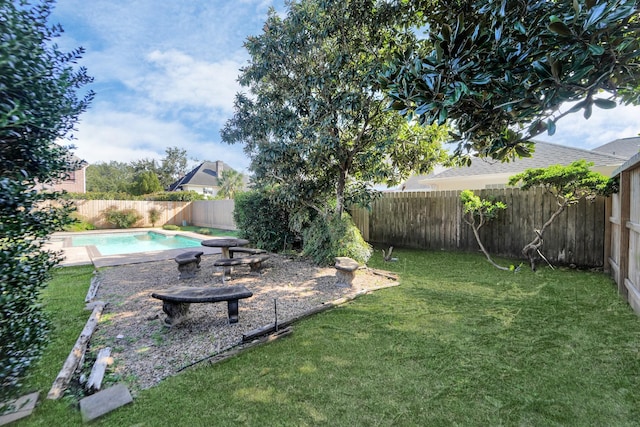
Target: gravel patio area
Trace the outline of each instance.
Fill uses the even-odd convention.
[[[358,269],[352,288],[340,288],[335,285],[335,269],[331,267],[319,267],[293,256],[270,254],[261,274],[250,273],[248,266],[234,267],[232,279],[226,281],[225,285],[243,285],[253,292],[253,297],[239,300],[239,323],[229,324],[227,317],[227,306],[226,302],[191,304],[189,319],[172,328],[164,326],[163,321],[166,316],[162,310],[162,302],[150,296],[154,292],[174,286],[222,286],[222,271],[212,263],[221,255],[203,255],[200,269],[193,279],[180,280],[176,262],[172,260],[159,261],[104,268],[98,273],[100,284],[95,300],[108,302],[100,322],[90,341],[90,351],[95,355],[101,347],[111,346],[114,363],[108,370],[112,378],[126,381],[133,393],[138,390],[148,388],[194,363],[239,345],[244,334],[261,327],[274,323],[276,303],[278,323],[301,315],[328,302],[360,293],[397,285],[396,281],[365,268]]]

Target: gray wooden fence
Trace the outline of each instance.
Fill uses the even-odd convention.
[[[459,191],[442,191],[438,192],[394,192],[386,193],[374,203],[371,210],[353,209],[352,215],[365,240],[375,244],[435,250],[452,250],[475,251],[479,249],[470,226],[463,221],[463,214]],[[482,190],[474,192],[482,198],[492,197],[507,204],[507,209],[500,212],[499,217],[482,228],[480,233],[483,244],[491,254],[513,258],[522,258],[521,249],[535,237],[534,229],[539,229],[557,207],[555,198],[540,188],[524,191],[517,189]],[[605,198],[597,198],[594,202],[583,201],[566,209],[546,231],[542,254],[553,263],[595,267],[604,266]]]
[[[609,211],[610,215],[607,219],[610,225],[610,236],[607,256],[613,278],[617,284],[619,292],[629,303],[636,313],[640,314],[640,153],[625,163],[615,174],[619,177],[620,191],[612,196]]]

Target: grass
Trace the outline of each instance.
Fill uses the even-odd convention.
[[[223,237],[238,237],[238,230],[229,230],[213,228],[192,226],[179,226],[180,230],[185,231],[193,232],[207,235]]]
[[[397,263],[383,263],[378,250],[369,265],[398,272],[402,280],[399,287],[379,291],[296,324],[292,336],[254,349],[216,365],[195,367],[137,395],[134,403],[100,418],[95,425],[121,426],[204,425],[400,425],[405,426],[496,425],[571,426],[597,425],[638,426],[640,412],[640,320],[618,296],[611,280],[603,273],[543,268],[534,273],[523,268],[520,273],[502,272],[490,266],[481,255],[396,249]],[[45,402],[30,419],[17,425],[80,425],[79,415],[64,402]],[[59,369],[73,343],[71,338],[55,356],[46,355],[51,371]],[[38,382],[45,394],[56,374]],[[83,326],[75,324],[69,326],[76,335]]]
[[[91,312],[84,309],[85,305],[84,300],[88,290],[93,271],[93,266],[83,266],[77,267],[56,269],[53,279],[44,290],[42,295],[46,310],[52,322],[51,327],[50,342],[43,356],[30,370],[24,387],[27,391],[40,390],[40,399],[37,411],[45,415],[45,418],[35,417],[31,419],[27,419],[24,425],[81,425],[80,413],[71,408],[76,404],[75,396],[68,396],[58,401],[47,400],[46,396],[51,386],[89,317]]]

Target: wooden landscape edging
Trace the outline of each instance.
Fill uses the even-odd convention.
[[[85,353],[89,341],[98,323],[103,310],[106,305],[106,302],[96,302],[91,315],[64,364],[61,370],[55,380],[47,396],[48,399],[56,400],[60,398],[67,387],[75,370],[76,370]]]

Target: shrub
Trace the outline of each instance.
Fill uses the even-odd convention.
[[[59,254],[48,251],[45,245],[51,234],[62,229],[71,222],[69,215],[73,208],[70,203],[59,203],[60,192],[35,191],[36,186],[52,184],[75,169],[68,148],[56,143],[65,140],[74,129],[80,114],[89,106],[94,92],[84,90],[83,86],[92,80],[83,68],[74,69],[83,51],[77,48],[67,53],[59,49],[55,40],[62,32],[60,25],[49,25],[47,21],[53,8],[53,0],[42,1],[4,1],[0,2],[0,143],[0,414],[4,412],[9,397],[15,397],[21,379],[32,362],[40,356],[48,340],[48,320],[39,303],[40,293],[51,277],[51,270],[60,260]]]
[[[65,231],[73,232],[90,230],[94,230],[97,228],[93,224],[89,222],[81,216],[74,212],[71,216],[73,222],[64,227]]]
[[[165,230],[175,231],[180,230],[180,227],[176,225],[170,224],[166,224],[165,226],[164,224],[162,228]]]
[[[148,195],[145,196],[144,200],[155,201],[190,201],[203,200],[206,198],[201,194],[194,191],[176,191],[174,192],[165,192]]]
[[[105,219],[105,221],[113,225],[117,228],[129,228],[139,221],[143,217],[134,209],[127,209],[120,211],[114,206],[112,206],[103,211],[103,215]]]
[[[195,231],[195,232],[199,234],[207,235],[211,235],[212,233],[210,229],[208,228],[200,228]]]
[[[155,223],[159,220],[161,213],[157,208],[152,208],[148,210],[149,219],[151,222],[153,227],[155,227]]]
[[[274,252],[283,250],[290,246],[295,239],[295,234],[289,229],[289,215],[283,206],[277,204],[269,198],[268,194],[254,190],[236,195],[235,201],[234,220],[240,232],[240,237],[248,239],[258,247]]]
[[[98,192],[76,193],[64,193],[63,198],[73,200],[135,200],[158,201],[189,201],[202,200],[206,199],[203,195],[193,191],[179,191],[175,192],[162,192],[153,194],[135,195],[129,193],[117,192]]]
[[[334,264],[334,257],[349,257],[362,264],[366,264],[372,254],[372,248],[362,237],[358,229],[353,222],[349,214],[344,213],[341,218],[319,216],[312,222],[311,226],[304,231],[303,255],[311,257],[317,263],[321,265],[327,265]]]

